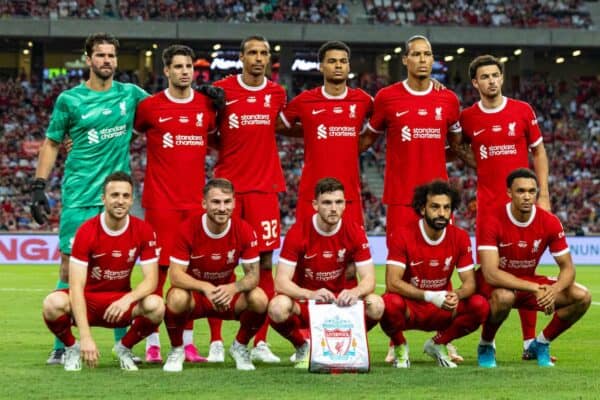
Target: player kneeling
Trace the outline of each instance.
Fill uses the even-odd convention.
[[[380,296],[373,294],[375,286],[375,271],[364,229],[356,223],[342,219],[345,207],[344,188],[341,182],[333,178],[324,178],[317,182],[313,204],[316,214],[293,225],[286,236],[280,256],[275,281],[276,295],[269,304],[269,315],[273,328],[292,343],[296,349],[295,360],[298,368],[308,368],[309,343],[301,333],[300,328],[308,328],[308,305],[306,300],[312,299],[322,302],[334,302],[340,307],[353,305],[360,299],[364,299],[367,326],[368,330],[375,326],[383,313],[383,302]],[[355,288],[345,289],[345,270],[351,262],[355,263],[360,281]]]
[[[106,177],[102,199],[105,211],[87,221],[78,229],[73,245],[69,265],[69,275],[70,289],[58,290],[47,296],[43,305],[43,316],[48,327],[66,346],[64,369],[68,371],[81,371],[81,358],[90,367],[96,367],[99,357],[99,352],[91,334],[90,326],[99,326],[113,328],[131,326],[123,338],[115,346],[113,350],[120,362],[121,370],[137,371],[131,350],[134,345],[153,332],[163,320],[164,304],[161,298],[152,294],[157,287],[158,275],[156,239],[153,229],[147,223],[128,214],[133,202],[133,181],[127,173],[117,172]],[[131,285],[131,272],[139,256],[144,279],[132,290]],[[76,341],[71,330],[73,319],[80,332],[80,343]]]
[[[182,225],[170,258],[169,276],[172,286],[167,295],[167,305],[165,321],[172,347],[163,369],[169,372],[178,372],[182,370],[185,357],[183,345],[183,331],[188,319],[195,319],[212,317],[227,320],[240,320],[240,328],[229,351],[236,364],[237,370],[254,370],[247,347],[248,343],[265,321],[268,300],[264,292],[257,286],[259,279],[259,256],[256,235],[251,226],[243,220],[231,217],[235,204],[233,184],[225,179],[212,179],[204,186],[202,206],[207,211],[202,215],[190,218]],[[236,281],[234,270],[240,261],[244,271],[244,277]]]
[[[403,334],[404,330],[417,329],[427,331],[437,331],[436,335],[425,343],[424,352],[436,360],[441,367],[456,368],[456,364],[449,357],[446,346],[449,342],[476,330],[486,318],[490,307],[482,296],[475,294],[475,278],[470,239],[465,231],[449,223],[453,210],[458,206],[459,193],[444,181],[434,181],[415,189],[412,207],[423,218],[407,227],[400,228],[389,235],[388,247],[389,251],[386,268],[386,292],[383,296],[385,310],[380,326],[391,339],[396,349],[396,359],[393,364],[395,368],[408,368],[410,364],[408,344]],[[462,283],[458,289],[452,290],[451,277],[455,268]]]
[[[548,344],[584,315],[591,303],[591,296],[588,290],[574,281],[575,271],[563,229],[557,217],[535,205],[539,192],[538,179],[532,170],[520,168],[511,172],[507,178],[507,191],[510,201],[483,224],[478,249],[482,267],[478,271],[479,291],[490,299],[490,314],[483,327],[481,339],[478,349],[478,362],[481,367],[491,368],[496,367],[494,338],[498,329],[513,308],[543,311],[548,315],[553,314],[553,318],[543,331],[529,345],[528,351],[537,357],[538,366],[553,367]],[[534,274],[540,259],[547,246],[556,261],[560,270],[557,279]]]

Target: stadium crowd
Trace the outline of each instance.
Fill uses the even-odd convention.
[[[531,103],[538,115],[550,161],[550,184],[553,210],[560,218],[568,232],[577,234],[600,233],[600,180],[597,173],[600,168],[600,83],[594,79],[580,79],[572,84],[561,81],[550,81],[538,75],[523,82],[518,92],[505,94]],[[1,151],[0,202],[0,231],[26,231],[36,228],[29,212],[30,195],[27,191],[29,179],[33,175],[39,145],[44,136],[53,103],[60,92],[79,83],[79,77],[62,77],[49,80],[8,79],[0,82],[0,147]],[[287,191],[281,195],[281,215],[284,233],[295,221],[296,200],[303,159],[303,146],[301,141],[285,137],[278,137],[279,152],[286,180]],[[473,233],[476,212],[475,199],[476,179],[474,170],[467,168],[459,162],[449,164],[450,181],[462,190],[462,203],[455,217],[459,226]],[[383,234],[385,230],[385,210],[380,199],[370,189],[364,178],[362,192],[367,231],[371,234]],[[61,209],[60,184],[64,152],[62,152],[50,179],[48,187],[52,213],[47,229],[56,232]],[[141,135],[132,145],[131,157],[133,173],[142,191],[145,166],[145,139]],[[361,165],[376,165],[381,172],[385,162],[385,141],[381,140],[361,157]],[[465,107],[477,100],[476,92],[469,83],[453,86]],[[207,176],[211,178],[216,156],[213,152],[207,159]],[[359,80],[359,84],[373,94],[374,78]],[[155,89],[161,89],[161,80],[143,86]],[[135,76],[121,73],[120,80],[135,81]]]
[[[539,1],[530,0],[517,2],[510,2],[493,0],[475,1],[471,0],[449,1],[445,0],[415,1],[377,0],[364,0],[366,13],[374,18],[374,22],[399,25],[439,25],[462,26],[536,28],[572,28],[589,29],[592,25],[591,16],[583,1],[579,0]]]
[[[0,17],[25,17],[57,19],[61,18],[114,19],[123,19],[141,21],[153,20],[164,21],[192,21],[259,22],[281,22],[343,24],[350,23],[348,8],[343,0],[299,1],[272,0],[268,1],[246,0],[212,0],[206,1],[188,0],[59,0],[33,1],[29,0],[7,1],[2,0],[0,4]]]

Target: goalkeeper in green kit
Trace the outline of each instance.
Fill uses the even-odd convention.
[[[40,150],[36,172],[31,187],[32,196],[31,213],[37,224],[44,224],[50,211],[45,191],[46,182],[55,163],[61,144],[66,137],[72,139],[72,148],[66,159],[62,184],[62,212],[60,218],[59,234],[61,257],[60,274],[57,289],[68,288],[68,267],[73,239],[78,228],[86,220],[100,213],[104,207],[101,198],[103,180],[111,173],[118,170],[130,173],[130,161],[129,152],[135,111],[139,102],[149,95],[136,85],[120,83],[113,80],[117,64],[118,41],[112,34],[97,33],[89,36],[85,43],[86,62],[90,71],[87,81],[60,94],[56,101],[44,142]],[[58,364],[62,362],[65,346],[56,338],[54,347],[46,364]],[[121,340],[126,328],[115,329],[115,341]]]

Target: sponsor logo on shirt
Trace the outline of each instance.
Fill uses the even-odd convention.
[[[251,96],[247,97],[247,102],[250,103],[256,103],[256,101],[257,101],[255,96]]]
[[[304,259],[311,259],[317,256],[317,253],[311,255],[310,256],[305,254],[304,257]]]
[[[326,258],[331,258],[333,257],[333,253],[330,251],[324,251],[323,253],[323,257]]]
[[[189,118],[186,116],[179,116],[179,122],[183,124],[187,123],[189,122]]]
[[[423,263],[423,261],[411,261],[410,264],[410,266],[415,266],[419,265]]]
[[[222,257],[220,253],[212,253],[211,255],[211,259],[217,261],[221,259]]]
[[[512,242],[508,243],[505,243],[501,242],[500,244],[499,242],[499,247],[502,248],[507,247],[512,245]]]
[[[487,129],[481,129],[473,132],[473,136],[475,137],[479,135],[485,131]]]
[[[412,141],[414,139],[441,139],[442,135],[441,134],[441,128],[414,128],[412,129],[405,125],[401,131],[401,138],[402,142]]]
[[[101,113],[106,116],[112,114],[112,110],[108,109],[104,109]]]
[[[95,129],[92,129],[87,132],[88,140],[88,144],[98,144],[102,140],[106,140],[118,137],[126,134],[127,132],[126,128],[126,124],[122,124],[124,125],[119,125],[115,127],[108,128],[104,128],[99,131]]]
[[[239,116],[235,113],[231,113],[228,118],[228,124],[230,129],[237,129],[241,126],[253,126],[262,125],[267,126],[271,124],[271,118],[269,114],[250,114],[248,115],[244,114]]]
[[[105,255],[107,253],[102,253],[98,254],[92,254],[92,258],[99,258]]]
[[[526,241],[522,241],[522,240],[518,242],[518,247],[522,248],[526,248],[527,247],[527,243]]]
[[[428,115],[428,111],[425,109],[419,109],[417,112],[418,115],[421,116],[426,116]]]
[[[111,256],[112,254],[112,257],[116,258],[120,258],[122,255],[121,251],[117,250],[113,250],[115,251],[112,251]]]
[[[434,259],[430,260],[429,264],[431,267],[435,267],[439,266],[439,261],[437,259]]]
[[[168,121],[172,119],[172,117],[159,117],[159,123],[162,123]]]
[[[408,110],[400,112],[396,112],[396,117],[400,117],[408,113],[410,111]]]
[[[94,114],[94,112],[92,111],[89,112],[81,115],[81,119],[84,120],[88,118]]]
[[[492,131],[497,133],[498,132],[502,131],[502,127],[499,125],[495,125],[492,127]]]
[[[100,267],[98,266],[94,266],[91,271],[91,278],[98,280],[101,280],[102,278],[102,271]]]
[[[168,133],[163,134],[162,143],[162,147],[165,148],[173,148],[174,146],[173,135],[172,137],[171,133],[167,132]]]
[[[234,100],[228,101],[225,102],[226,106],[228,106],[236,103],[240,100],[238,99]]]
[[[333,111],[335,114],[339,114],[343,113],[343,108],[338,106],[336,107],[334,107]]]
[[[316,115],[326,111],[325,109],[321,109],[315,110],[313,108],[312,113],[312,115]]]
[[[491,157],[513,155],[517,155],[517,150],[515,144],[507,144],[505,145],[497,145],[486,147],[485,145],[481,145],[479,149],[480,157],[483,160]]]
[[[328,127],[324,124],[320,124],[317,128],[317,139],[326,139],[329,137],[354,137],[357,135],[355,126],[330,126]]]

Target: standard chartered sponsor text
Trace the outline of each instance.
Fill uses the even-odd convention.
[[[504,144],[506,145],[501,145],[489,146],[488,149],[488,155],[490,156],[511,155],[517,154],[516,146],[513,144]]]
[[[108,139],[121,136],[125,134],[126,134],[126,129],[127,125],[126,124],[122,124],[114,127],[101,129],[98,133],[99,133],[101,139]]]
[[[204,139],[202,136],[198,135],[181,135],[177,134],[175,138],[175,144],[177,145],[192,146],[203,146],[204,144]]]
[[[270,125],[270,115],[268,114],[253,114],[249,115],[241,115],[241,125]]]
[[[437,139],[441,138],[441,129],[439,128],[413,128],[412,130],[412,134],[413,138],[428,139]]]
[[[329,130],[329,136],[356,136],[356,131],[355,127],[351,126],[331,126],[327,129]]]

